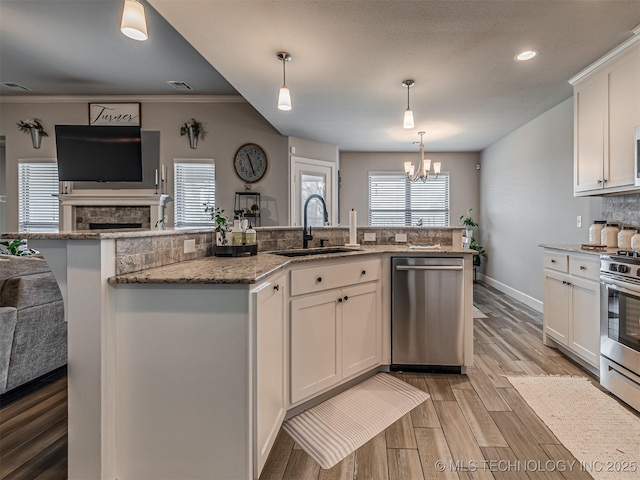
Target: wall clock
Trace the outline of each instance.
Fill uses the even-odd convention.
[[[249,143],[240,147],[236,153],[234,162],[236,174],[243,180],[250,183],[260,180],[266,172],[267,168],[267,157],[263,149],[259,146],[255,144]]]

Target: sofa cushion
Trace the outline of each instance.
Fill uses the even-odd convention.
[[[45,273],[51,271],[47,263],[41,255],[20,256],[0,255],[0,282],[6,278],[17,277],[33,274]]]
[[[9,278],[5,280],[0,293],[0,305],[5,306],[12,306],[19,310],[56,301],[62,300],[62,296],[55,278],[51,272],[33,274],[16,278]]]
[[[0,307],[0,393],[4,393],[6,390],[7,377],[11,351],[17,319],[17,309],[10,307]]]

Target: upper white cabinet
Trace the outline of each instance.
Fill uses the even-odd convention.
[[[574,196],[595,195],[627,191],[635,189],[634,166],[634,127],[640,124],[640,40],[640,28],[634,37],[569,81],[574,87]]]

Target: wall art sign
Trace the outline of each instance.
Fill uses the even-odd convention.
[[[140,107],[140,103],[89,103],[89,125],[117,125],[121,126],[125,125],[136,126],[140,126],[141,122]]]

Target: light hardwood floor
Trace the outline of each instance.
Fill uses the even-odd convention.
[[[588,373],[554,349],[544,346],[541,340],[541,314],[481,283],[474,288],[474,302],[489,318],[474,321],[475,365],[464,375],[396,373],[398,377],[430,393],[431,398],[329,470],[323,470],[281,430],[260,480],[364,480],[495,479],[499,480],[540,479],[591,479],[585,472],[523,472],[507,466],[532,461],[573,460],[572,456],[528,406],[503,375],[511,373],[528,374],[568,374],[585,376],[598,385]],[[0,479],[65,479],[67,474],[66,378],[0,409]],[[437,471],[437,461],[445,462],[445,471]]]

